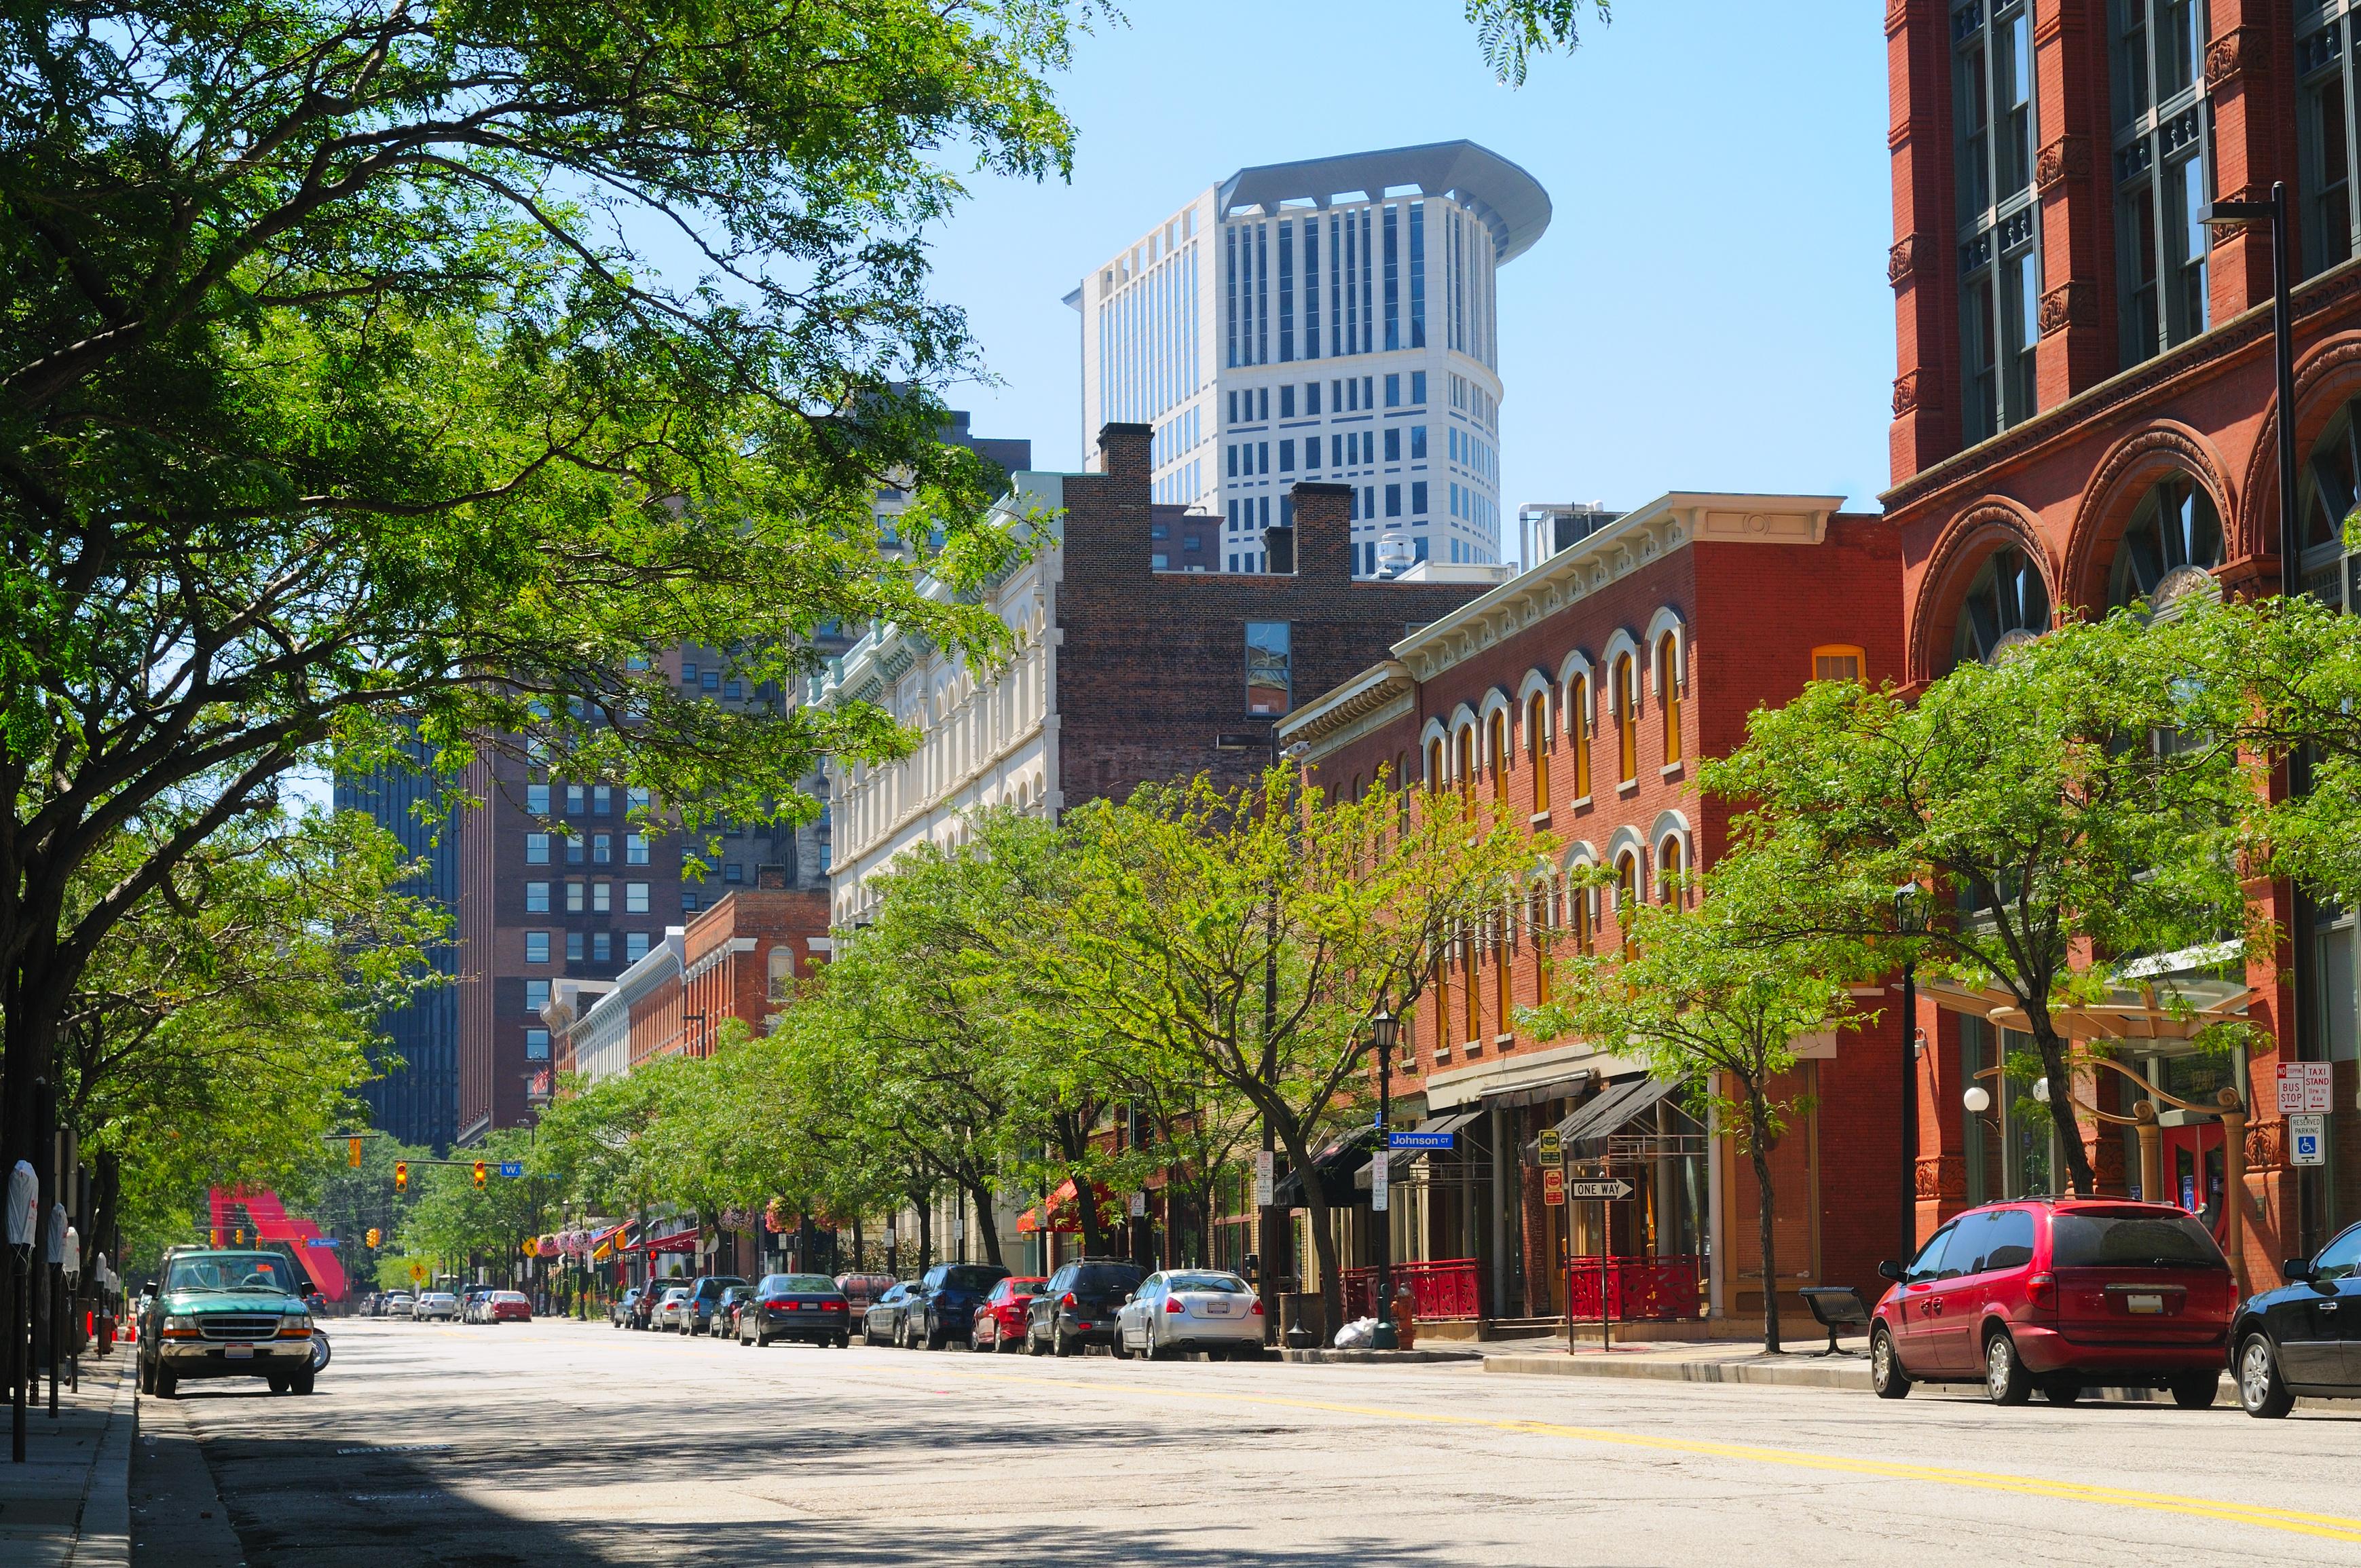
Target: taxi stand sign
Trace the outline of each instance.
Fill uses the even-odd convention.
[[[2333,1109],[2333,1064],[2325,1061],[2280,1061],[2277,1068],[2278,1108],[2282,1115],[2323,1115]]]

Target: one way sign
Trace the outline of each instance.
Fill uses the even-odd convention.
[[[1567,1196],[1575,1201],[1614,1201],[1630,1199],[1635,1190],[1630,1182],[1620,1179],[1571,1180],[1567,1185]]]

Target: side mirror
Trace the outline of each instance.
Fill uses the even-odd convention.
[[[2281,1271],[2283,1277],[2290,1283],[2309,1282],[2314,1278],[2315,1272],[2309,1259],[2294,1258],[2282,1261]]]
[[[1905,1268],[1903,1264],[1891,1260],[1883,1260],[1877,1265],[1877,1272],[1882,1278],[1897,1283],[1903,1281],[1905,1277]]]

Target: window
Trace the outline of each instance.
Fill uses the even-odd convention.
[[[1443,741],[1439,738],[1429,742],[1426,751],[1425,780],[1429,793],[1438,792],[1442,787],[1445,774],[1445,749]]]
[[[1308,472],[1316,472],[1322,466],[1322,441],[1316,434],[1303,438],[1302,444],[1302,457],[1304,469]]]
[[[731,884],[741,884],[744,882],[743,868],[741,862],[730,861],[724,866],[724,883]]]
[[[1595,938],[1595,894],[1593,889],[1570,884],[1566,894],[1568,924],[1571,927],[1576,948],[1578,953],[1587,956],[1593,951]]]
[[[626,863],[632,865],[646,865],[650,863],[650,848],[648,835],[633,833],[626,836]]]
[[[1279,466],[1281,474],[1294,472],[1295,443],[1291,438],[1279,442]]]
[[[1944,1255],[1957,1228],[1953,1225],[1942,1228],[1926,1244],[1917,1256],[1905,1271],[1905,1281],[1914,1284],[1943,1278]]]
[[[1668,630],[1658,638],[1656,652],[1656,681],[1659,708],[1662,718],[1664,764],[1668,767],[1679,762],[1683,756],[1681,724],[1681,663],[1676,632]]]
[[[550,982],[546,980],[527,980],[525,983],[525,1003],[527,1011],[533,1014],[538,1014],[547,1007],[549,999]]]
[[[1281,385],[1279,417],[1283,419],[1293,418],[1295,414],[1296,400],[1296,389],[1294,383]]]
[[[1410,426],[1410,458],[1414,461],[1425,460],[1428,456],[1427,443],[1427,427],[1422,424]]]
[[[1864,650],[1853,645],[1828,645],[1814,649],[1812,679],[1818,681],[1838,681],[1862,682]]]
[[[600,833],[593,836],[592,848],[592,861],[597,864],[607,864],[611,862],[612,844],[612,834]]]
[[[2299,212],[2296,225],[2302,241],[2300,277],[2308,277],[2350,258],[2355,246],[2351,179],[2354,116],[2348,95],[2354,91],[2345,36],[2361,16],[2353,0],[2326,0],[2310,18],[2299,21],[2294,57],[2300,82],[2298,93]]]
[[[652,799],[650,790],[635,787],[627,790],[627,809],[633,812],[642,812],[651,808]]]
[[[1398,483],[1385,485],[1385,515],[1389,518],[1401,516],[1402,486]]]
[[[1657,869],[1657,886],[1659,901],[1669,904],[1675,904],[1681,901],[1681,881],[1685,869],[1683,843],[1677,834],[1667,836],[1659,847]]]
[[[1225,446],[1226,477],[1236,477],[1239,473],[1237,460],[1238,447],[1235,443]]]
[[[1495,801],[1505,802],[1507,797],[1509,760],[1510,753],[1508,740],[1508,716],[1505,708],[1492,713],[1488,725],[1488,766],[1491,776]]]
[[[1455,780],[1463,796],[1471,794],[1477,765],[1475,732],[1471,727],[1460,729],[1456,737]]]
[[[551,786],[545,784],[533,784],[526,786],[526,811],[534,817],[546,817],[551,811]]]
[[[625,894],[624,912],[630,914],[646,914],[651,912],[650,896],[651,884],[642,881],[624,883]]]
[[[611,907],[612,882],[601,880],[591,884],[591,908],[594,913],[610,913]]]
[[[544,913],[550,910],[550,884],[545,881],[529,882],[525,884],[524,908],[528,913]]]
[[[681,679],[684,685],[694,688],[698,685],[699,666],[697,663],[684,661],[681,667]]]
[[[2039,334],[2038,210],[2031,179],[2036,142],[2032,0],[1994,0],[1963,5],[1952,13],[1962,360],[1963,433],[1971,444],[2030,417],[2036,407],[2034,345]]]
[[[2345,584],[2345,523],[2361,502],[2361,403],[2354,403],[2338,412],[2312,450],[2300,476],[2300,513],[2305,532],[2303,564],[2305,592],[2323,602],[2349,609],[2361,608],[2361,580],[2356,580],[2350,594]]]
[[[566,861],[570,864],[579,864],[585,861],[586,839],[580,835],[566,835]]]
[[[1535,692],[1528,700],[1525,718],[1525,733],[1529,757],[1534,772],[1534,809],[1537,814],[1550,810],[1549,749],[1550,739],[1547,719],[1547,699],[1545,692]]]
[[[1615,661],[1610,684],[1610,700],[1617,734],[1619,773],[1619,783],[1631,784],[1637,779],[1636,721],[1636,677],[1631,655],[1622,653]]]
[[[587,954],[586,934],[578,930],[566,932],[566,957],[569,962],[577,963],[584,961]]]
[[[568,784],[566,788],[566,810],[570,815],[585,815],[587,804],[587,787],[580,784]]]
[[[565,905],[566,913],[581,913],[584,909],[585,885],[580,880],[569,880],[565,885]]]
[[[1245,633],[1246,712],[1251,715],[1284,715],[1291,705],[1291,623],[1257,621],[1246,623]]]
[[[612,948],[610,933],[601,930],[591,934],[591,958],[594,962],[604,964],[611,961]]]
[[[793,953],[789,948],[783,944],[772,948],[766,957],[769,999],[774,1000],[786,1000],[791,996],[793,984]]]
[[[1303,391],[1305,415],[1317,416],[1322,412],[1321,400],[1322,387],[1318,381],[1304,383]]]
[[[1572,745],[1574,767],[1574,795],[1576,800],[1587,798],[1591,793],[1591,751],[1593,728],[1591,690],[1587,674],[1577,674],[1569,681],[1566,698],[1567,733]]]
[[[2114,170],[2118,203],[2119,305],[2124,364],[2136,364],[2205,331],[2208,236],[2199,218],[2210,192],[2210,119],[2200,73],[2204,22],[2199,0],[2113,0]]]
[[[1635,851],[1628,849],[1618,857],[1616,876],[1618,924],[1628,939],[1629,914],[1644,897],[1644,890],[1640,867],[1640,860]]]
[[[1390,408],[1401,406],[1401,378],[1400,374],[1389,374],[1384,378],[1385,387],[1385,406]]]
[[[1413,406],[1423,406],[1427,400],[1427,373],[1422,370],[1411,372],[1411,401]]]
[[[596,815],[604,816],[611,814],[612,803],[612,791],[609,785],[600,784],[593,787],[593,810]]]
[[[625,934],[625,959],[630,962],[636,962],[646,957],[650,948],[650,934],[644,931],[632,931]]]
[[[525,1054],[528,1060],[547,1060],[550,1055],[550,1030],[540,1027],[533,1027],[525,1030]]]
[[[700,679],[700,690],[706,692],[718,692],[720,688],[721,674],[718,669],[707,669],[702,672]]]
[[[2051,617],[2046,581],[2037,566],[2018,548],[2011,544],[1993,552],[1972,579],[1959,613],[1953,650],[1954,663],[1965,662],[1988,663],[2004,650],[2048,631]]]
[[[2142,499],[2118,546],[2110,575],[2110,607],[2120,607],[2146,600],[2152,609],[2163,609],[2191,588],[2205,585],[2224,559],[2223,526],[2206,489],[2185,477],[2160,480]]]
[[[1170,569],[1170,559],[1168,554],[1157,553],[1151,555],[1151,570],[1156,571],[1164,571]]]
[[[530,964],[548,964],[551,960],[550,933],[544,929],[524,932],[524,961]]]
[[[1411,506],[1411,510],[1413,517],[1423,517],[1429,511],[1428,483],[1422,480],[1411,481],[1410,488]]]
[[[529,832],[524,835],[525,846],[525,860],[528,864],[542,865],[550,863],[550,846],[551,835],[541,832]]]

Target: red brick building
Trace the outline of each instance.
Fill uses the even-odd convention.
[[[2307,590],[2341,605],[2361,591],[2338,534],[2361,477],[2361,269],[2355,268],[2353,5],[2177,0],[1902,0],[1888,6],[1898,362],[1887,508],[1903,539],[1905,675],[1916,685],[2070,614],[2101,614],[2135,598],[2168,598],[2210,575],[2228,590],[2275,591],[2281,580],[2277,436],[2268,225],[2207,229],[2207,199],[2264,200],[2283,181],[2292,200],[2299,495]],[[2272,1087],[2280,1054],[2334,1059],[2339,1106],[2356,1102],[2353,917],[2296,899],[2285,886],[2257,890],[2266,912],[2293,940],[2278,953],[2245,952],[2224,972],[2178,971],[2184,984],[2256,990],[2248,1010],[2277,1044],[2225,1065],[2164,1040],[2126,1058],[2168,1093],[2200,1100],[2232,1083],[2248,1099],[2246,1266],[2255,1280],[2361,1214],[2361,1135],[2349,1110],[2330,1116],[2330,1165],[2301,1179],[2290,1165]],[[2012,1044],[1982,1018],[1928,1006],[1919,1177],[1922,1234],[1963,1204],[2048,1187],[2056,1171],[2048,1131],[2012,1123],[2013,1090],[1980,1117],[1963,1112],[1963,1097]],[[2214,1210],[2224,1162],[2218,1123],[2168,1109],[2161,1195]],[[2126,1138],[2085,1127],[2103,1184],[2128,1190],[2141,1173]],[[2092,1087],[2102,1109],[2126,1110],[2138,1090],[2110,1073]]]
[[[1317,783],[1356,792],[1386,773],[1407,788],[1462,788],[1558,841],[1561,855],[1537,880],[1534,905],[1583,948],[1614,940],[1619,907],[1669,894],[1669,880],[1722,852],[1730,811],[1697,790],[1696,761],[1739,746],[1750,711],[1790,699],[1814,676],[1883,682],[1902,674],[1901,558],[1890,524],[1838,511],[1840,498],[1671,494],[1616,521],[1393,645],[1391,655],[1288,716],[1282,736],[1303,742]],[[1401,1166],[1390,1215],[1397,1257],[1471,1261],[1487,1318],[1546,1318],[1565,1310],[1565,1261],[1599,1253],[1595,1208],[1543,1206],[1533,1140],[1545,1128],[1650,1139],[1645,1190],[1616,1212],[1611,1254],[1663,1260],[1653,1286],[1739,1318],[1760,1312],[1762,1283],[1751,1170],[1632,1064],[1584,1040],[1533,1040],[1517,1028],[1514,1010],[1543,999],[1534,948],[1509,923],[1466,943],[1421,1001],[1398,1056],[1398,1125],[1423,1117],[1455,1135],[1454,1151]],[[1899,1090],[1895,1054],[1848,1037],[1814,1047],[1796,1087],[1817,1102],[1776,1149],[1782,1290],[1817,1282],[1872,1287],[1876,1262],[1890,1252],[1893,1205],[1863,1205],[1862,1190],[1891,1190],[1899,1152],[1889,1111]],[[1576,889],[1565,873],[1576,864],[1611,868],[1617,886],[1605,892]],[[1360,1209],[1350,1252],[1364,1255],[1369,1212]]]

